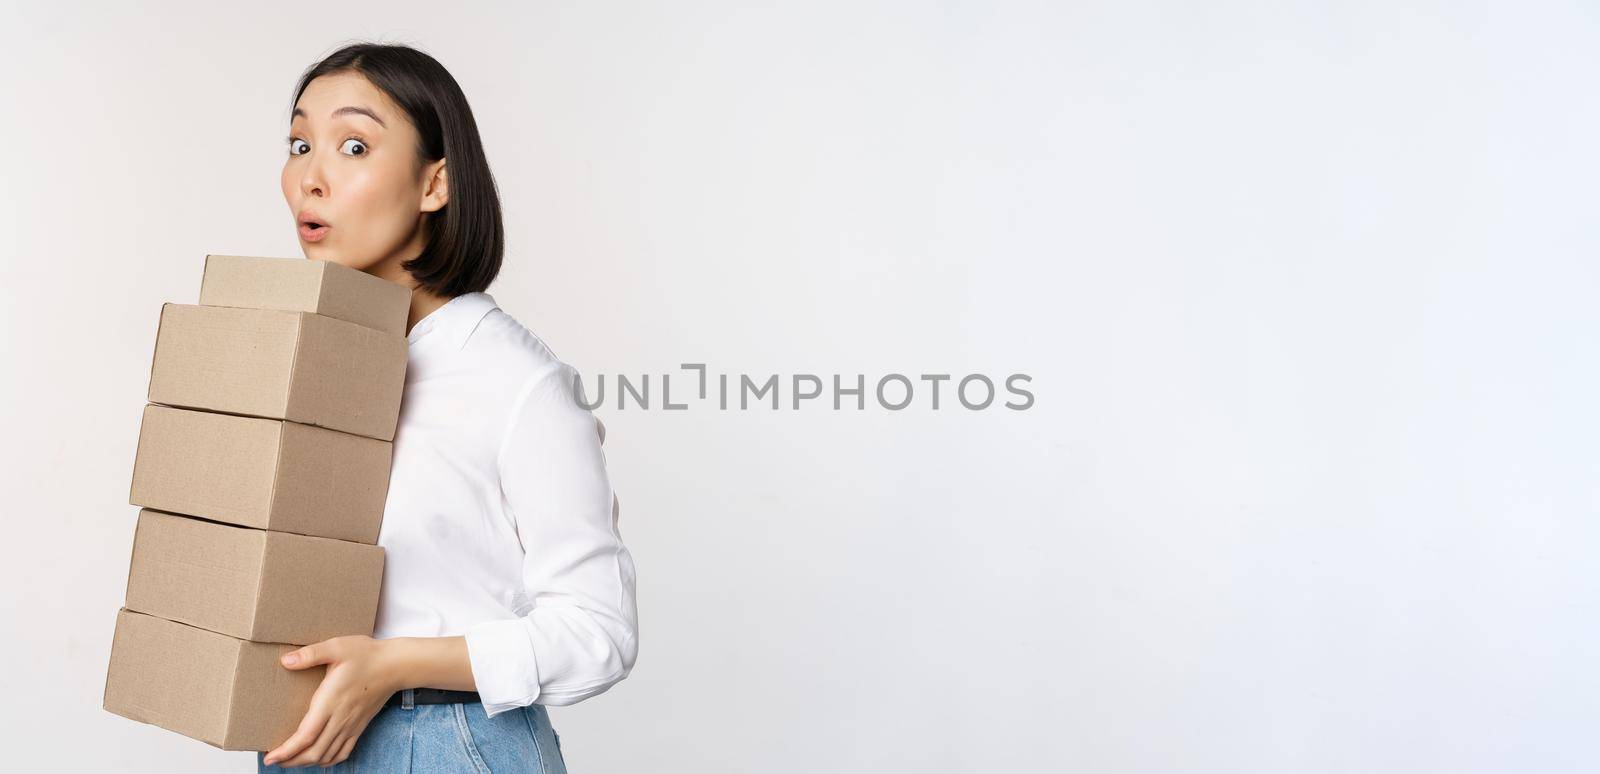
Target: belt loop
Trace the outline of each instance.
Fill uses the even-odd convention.
[[[402,693],[402,709],[411,710],[415,708],[415,693],[414,689],[404,689]]]

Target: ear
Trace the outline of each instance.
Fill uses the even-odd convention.
[[[420,211],[424,213],[438,211],[447,205],[449,197],[449,191],[446,159],[440,159],[426,166],[423,172],[424,178],[424,190],[420,205]]]

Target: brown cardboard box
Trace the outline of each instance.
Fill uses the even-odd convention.
[[[103,709],[134,720],[152,724],[227,750],[268,751],[285,741],[298,727],[327,668],[319,666],[301,671],[285,669],[278,659],[295,646],[251,642],[124,609],[119,611],[103,699]]]
[[[209,255],[206,259],[200,295],[201,305],[310,312],[372,328],[396,336],[405,337],[411,294],[406,287],[336,263],[314,260]]]
[[[139,513],[127,587],[125,608],[248,640],[306,645],[342,635],[373,633],[385,553],[379,546],[239,527],[145,509]]]
[[[130,504],[244,526],[371,544],[377,543],[388,488],[392,443],[291,422],[148,405],[144,411],[130,492]]]
[[[304,312],[172,304],[163,305],[147,398],[153,403],[295,421],[389,441],[393,440],[403,388],[407,359],[407,339],[341,320]]]

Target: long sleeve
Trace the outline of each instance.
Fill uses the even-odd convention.
[[[600,694],[628,675],[638,654],[634,563],[618,532],[616,503],[602,449],[603,425],[575,399],[583,394],[574,369],[560,362],[528,380],[517,400],[498,456],[502,493],[525,554],[521,581],[532,608],[521,617],[479,623],[465,633],[475,682],[488,716],[530,704],[567,705]]]

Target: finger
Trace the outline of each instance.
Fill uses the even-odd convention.
[[[359,740],[370,726],[371,722],[375,719],[375,715],[365,718],[351,735],[352,749],[356,740]]]
[[[340,753],[334,761],[335,764],[348,760],[359,737],[360,736],[351,736],[342,747]]]
[[[372,721],[373,717],[368,717],[363,720],[348,734],[344,743],[338,746],[339,754],[335,756],[333,763],[340,763],[349,758],[359,740]]]
[[[270,765],[289,759],[298,754],[317,739],[328,722],[329,716],[320,710],[312,709],[304,718],[294,734],[277,748],[267,754],[264,762]]]
[[[333,737],[329,744],[318,758],[317,762],[321,767],[326,767],[332,764],[334,759],[343,748],[349,736],[347,732],[342,731]]]
[[[343,727],[343,723],[330,720],[322,732],[312,744],[289,761],[289,765],[299,766],[316,764],[323,756],[335,737],[341,735]]]
[[[345,731],[335,743],[331,745],[322,765],[327,766],[341,762],[349,757],[349,752],[366,728],[367,722],[363,721]]]
[[[293,670],[300,670],[330,662],[332,649],[324,642],[302,647],[284,654],[280,659],[283,666]]]

